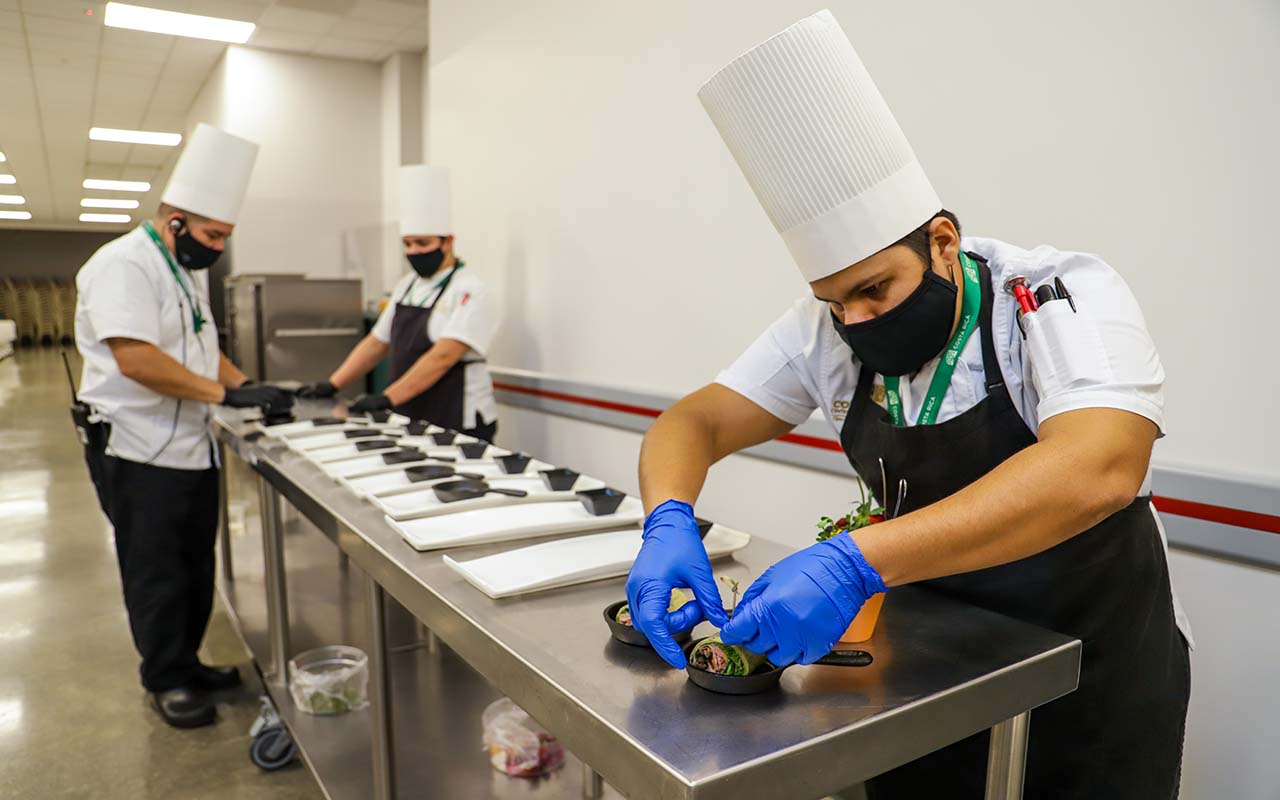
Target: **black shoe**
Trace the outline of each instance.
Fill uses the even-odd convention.
[[[212,724],[216,718],[216,710],[213,702],[200,693],[188,688],[177,688],[170,690],[151,694],[152,705],[169,725],[179,728],[193,728]]]
[[[206,691],[221,691],[231,689],[239,686],[243,683],[240,674],[235,666],[229,666],[217,667],[200,664],[197,668],[193,678],[193,686]]]

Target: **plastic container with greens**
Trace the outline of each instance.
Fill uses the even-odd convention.
[[[365,707],[367,702],[368,662],[366,654],[357,648],[344,645],[334,645],[308,650],[291,659],[288,665],[290,693],[297,708],[303,712],[318,715],[334,715]]]

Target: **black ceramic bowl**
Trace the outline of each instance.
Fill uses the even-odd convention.
[[[392,414],[392,411],[384,409],[369,411],[368,415],[375,423],[386,423],[390,418]]]
[[[586,510],[594,516],[602,516],[615,513],[620,505],[627,496],[626,494],[610,487],[603,487],[595,489],[580,491],[574,493]]]
[[[445,431],[431,434],[430,436],[436,445],[443,446],[452,445],[458,434],[454,431]]]
[[[616,620],[616,615],[620,608],[627,603],[626,599],[609,604],[604,610],[604,617],[613,638],[622,643],[635,646],[650,646],[648,639],[642,632],[633,627],[624,625]],[[683,647],[688,643],[691,637],[691,631],[686,631],[681,633],[673,634],[673,639]]]
[[[406,432],[412,436],[422,436],[426,434],[430,426],[429,422],[425,420],[412,420],[406,427]]]
[[[545,485],[552,491],[569,491],[576,483],[580,474],[573,470],[566,468],[555,468],[547,470],[543,470],[539,472]]]
[[[505,474],[518,474],[523,473],[532,459],[527,454],[521,453],[512,453],[510,454],[494,458]]]
[[[700,518],[695,517],[696,522],[699,532],[700,538],[704,539],[714,524],[713,522]]]
[[[489,446],[488,442],[482,442],[465,443],[457,445],[466,458],[471,459],[479,459],[483,457]]]

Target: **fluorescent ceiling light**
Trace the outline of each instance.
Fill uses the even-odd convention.
[[[91,127],[89,134],[90,139],[100,141],[169,146],[176,146],[182,141],[182,134],[96,127]]]
[[[10,185],[16,183],[16,179],[13,175],[7,174],[0,174],[0,185]]]
[[[81,213],[79,216],[79,221],[84,222],[119,223],[127,223],[131,221],[130,215],[124,214],[88,213]]]
[[[139,201],[135,200],[125,199],[89,198],[83,198],[80,203],[81,207],[88,208],[132,209],[139,208]]]
[[[20,195],[0,195],[0,204],[9,205],[20,205],[25,204],[25,198]]]
[[[115,2],[107,2],[104,19],[105,26],[242,44],[251,37],[256,27],[255,23],[169,11]]]
[[[0,152],[0,162],[5,162],[6,158],[3,152]]]
[[[146,192],[150,190],[151,187],[149,182],[93,179],[85,179],[82,184],[83,188],[100,190],[115,191]]]
[[[30,220],[32,217],[31,213],[26,211],[16,211],[0,210],[0,219],[19,220]]]

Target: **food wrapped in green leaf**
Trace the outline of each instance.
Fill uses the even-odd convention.
[[[766,665],[767,661],[765,657],[751,652],[739,646],[725,645],[718,636],[714,636],[702,640],[696,644],[691,652],[689,661],[696,668],[717,674],[733,676],[746,676]]]
[[[632,627],[633,625],[629,604],[623,604],[615,614],[615,621],[625,626]]]
[[[692,594],[682,589],[677,588],[672,590],[671,596],[668,608],[669,613],[674,611],[693,600]],[[628,604],[623,604],[615,614],[615,621],[621,624],[629,627],[633,627],[632,615]]]

